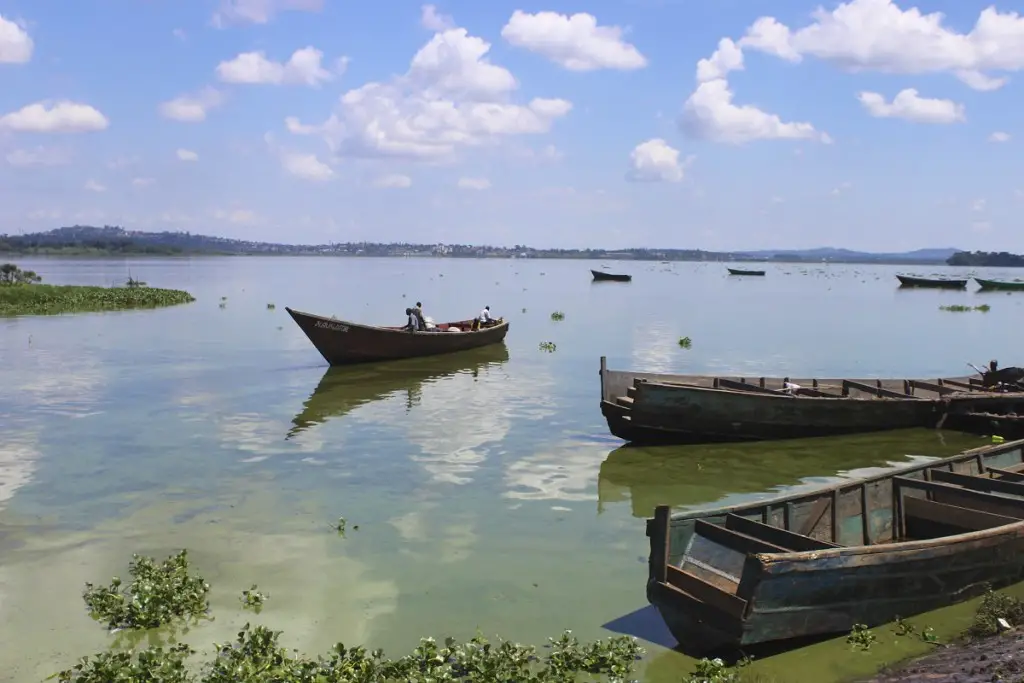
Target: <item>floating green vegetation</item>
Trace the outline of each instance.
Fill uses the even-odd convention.
[[[329,655],[311,659],[283,647],[279,642],[281,633],[260,625],[253,627],[246,623],[233,643],[216,645],[214,658],[197,667],[188,659],[197,652],[182,643],[169,648],[155,647],[134,652],[104,652],[82,658],[77,665],[54,676],[59,683],[109,683],[145,681],[157,683],[377,683],[400,681],[411,683],[431,683],[444,681],[560,683],[577,680],[580,674],[603,677],[610,682],[625,682],[644,652],[633,638],[624,635],[583,645],[567,631],[558,639],[550,639],[546,655],[539,657],[536,648],[500,640],[493,644],[480,636],[461,644],[449,638],[441,646],[431,638],[423,639],[412,653],[396,660],[387,659],[381,650],[368,651],[361,647],[348,648],[339,642]]]
[[[901,637],[917,637],[924,642],[933,643],[937,643],[938,639],[933,628],[928,626],[919,631],[915,626],[899,617],[897,617],[894,623],[894,634]]]
[[[955,312],[968,312],[972,311],[987,312],[992,308],[987,304],[977,305],[979,306],[959,305],[940,306],[939,309],[944,311]]]
[[[551,353],[555,351],[557,347],[556,347],[555,343],[549,341],[545,341],[539,343],[539,349],[546,352]]]
[[[253,584],[248,590],[243,590],[240,599],[245,609],[250,609],[254,611],[258,614],[261,612],[265,602],[270,596],[259,591],[257,584]]]
[[[10,263],[0,265],[0,285],[31,284],[41,282],[42,278],[33,271],[24,271],[14,264]]]
[[[273,303],[267,303],[266,307],[268,311],[269,310],[274,310],[276,309],[276,305]]]
[[[846,640],[857,649],[866,651],[870,649],[873,644],[877,641],[877,637],[865,624],[855,624],[852,629]]]
[[[191,575],[186,549],[158,564],[152,557],[134,555],[129,567],[132,582],[126,586],[115,576],[108,587],[98,587],[86,582],[83,598],[94,619],[105,621],[110,629],[139,629],[154,628],[180,618],[199,618],[205,616],[209,608],[207,597],[210,587],[200,575]]]
[[[744,669],[750,665],[752,659],[744,658],[737,662],[735,666],[729,667],[719,658],[711,659],[703,658],[697,662],[694,670],[687,678],[683,679],[683,683],[741,683],[748,680],[744,675]]]
[[[678,344],[681,348],[686,349],[690,349],[692,346],[692,341],[690,337],[686,336],[679,339]]]
[[[335,522],[334,528],[338,535],[344,537],[346,532],[347,525],[347,521],[344,517],[340,517],[336,523]]]
[[[565,315],[563,312],[557,311],[551,314],[550,318],[554,321],[562,321],[565,319]]]
[[[155,308],[189,303],[196,300],[186,291],[145,287],[62,286],[39,284],[14,284],[0,286],[0,316],[29,315],[43,315]]]
[[[994,635],[1005,629],[998,623],[1002,620],[1011,627],[1019,627],[1024,626],[1024,601],[1004,593],[993,592],[990,587],[984,595],[975,615],[973,622],[963,634],[968,638],[982,638]]]

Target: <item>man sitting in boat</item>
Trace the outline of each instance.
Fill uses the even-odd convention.
[[[416,331],[419,327],[419,323],[418,319],[414,313],[412,308],[406,308],[405,312],[407,316],[407,324],[401,329],[408,331]]]
[[[416,319],[416,331],[426,331],[426,325],[423,314],[421,302],[416,302],[415,307],[411,309]]]

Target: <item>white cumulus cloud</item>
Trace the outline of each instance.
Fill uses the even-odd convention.
[[[199,157],[195,151],[184,149],[179,148],[176,152],[177,158],[182,161],[191,162],[197,161]]]
[[[909,88],[901,91],[888,103],[881,94],[870,92],[861,92],[857,97],[869,115],[878,118],[897,118],[920,123],[948,124],[965,121],[965,110],[964,106],[947,99],[920,98],[917,89]]]
[[[0,13],[0,63],[21,64],[30,62],[34,49],[34,42],[25,29],[21,24],[5,17]]]
[[[783,122],[778,115],[768,113],[750,105],[737,105],[733,103],[733,94],[726,80],[716,79],[701,83],[685,103],[679,125],[687,134],[699,139],[736,144],[765,139],[801,139],[816,140],[826,143],[832,142],[829,136],[815,129],[812,124],[804,122]]]
[[[164,117],[179,121],[192,123],[204,121],[211,110],[220,106],[224,103],[225,99],[223,94],[215,89],[207,87],[194,94],[183,95],[169,101],[160,104],[159,111]]]
[[[637,145],[630,154],[630,168],[626,175],[628,180],[639,182],[680,182],[684,176],[684,168],[692,158],[680,161],[680,151],[672,147],[663,139],[653,138]]]
[[[89,105],[62,100],[55,102],[40,102],[28,105],[19,110],[0,116],[0,128],[18,132],[51,133],[70,133],[100,131],[109,127],[109,120],[100,111]]]
[[[600,69],[631,70],[646,67],[647,61],[635,46],[622,39],[623,30],[616,26],[599,26],[595,17],[587,12],[568,15],[550,11],[543,11],[532,14],[516,9],[500,34],[510,44],[539,54],[571,71],[590,71]]]
[[[64,165],[70,162],[70,156],[66,150],[61,149],[38,146],[32,149],[16,149],[6,154],[5,158],[8,164],[17,167],[48,166],[57,166]]]
[[[234,23],[268,24],[277,13],[285,11],[299,11],[314,12],[319,11],[323,8],[324,0],[221,0],[218,10],[211,19],[214,26],[221,28]]]
[[[263,51],[241,53],[231,60],[222,62],[216,68],[216,73],[221,82],[239,84],[267,84],[271,85],[294,84],[316,87],[323,83],[332,79],[334,75],[322,66],[323,52],[311,46],[294,51],[286,63],[269,60]]]
[[[335,176],[334,170],[329,166],[321,161],[313,154],[285,153],[282,157],[282,163],[286,171],[291,175],[307,180],[320,182],[329,180]]]
[[[90,179],[84,185],[84,189],[97,193],[106,191],[106,187],[100,183],[94,180]]]
[[[430,31],[441,32],[456,27],[451,16],[439,13],[435,5],[431,4],[424,4],[421,9],[421,25]]]
[[[1000,131],[996,131],[991,134],[988,138],[988,142],[999,143],[1003,143],[1008,142],[1011,138],[1010,134]]]

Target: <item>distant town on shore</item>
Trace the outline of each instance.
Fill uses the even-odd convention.
[[[718,252],[693,249],[639,248],[609,250],[601,249],[541,249],[523,245],[505,246],[358,242],[298,245],[241,240],[182,232],[150,232],[130,230],[115,226],[69,226],[44,232],[15,235],[0,235],[0,254],[72,256],[100,255],[249,255],[379,257],[515,258],[662,261],[683,261],[882,264],[1024,267],[1024,256],[1005,252],[970,252],[952,248],[930,248],[898,253],[870,253],[830,247],[801,250],[765,250]]]

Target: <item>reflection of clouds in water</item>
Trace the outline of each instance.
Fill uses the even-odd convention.
[[[412,456],[437,483],[467,484],[486,459],[486,446],[505,440],[514,419],[542,419],[554,413],[553,401],[548,398],[552,384],[551,376],[533,377],[518,377],[512,382],[504,369],[491,367],[480,370],[476,379],[467,371],[423,383],[411,406],[407,407],[406,392],[400,392],[401,399],[382,401],[362,406],[351,414],[359,419],[403,425],[406,429],[406,440],[420,448],[421,454]]]
[[[27,432],[18,433],[6,432],[0,432],[0,511],[6,506],[6,502],[23,486],[31,481],[41,454],[39,450],[36,434]]]
[[[167,523],[183,510],[171,505],[156,505],[147,512],[114,522],[109,527],[70,536],[26,536],[21,547],[7,554],[0,568],[0,612],[9,615],[31,615],[24,619],[8,618],[0,622],[0,668],[6,680],[34,682],[74,663],[78,656],[107,649],[112,641],[104,628],[88,617],[80,596],[84,580],[105,583],[114,575],[123,576],[133,551],[162,558],[186,546],[193,566],[211,583],[211,611],[215,618],[182,635],[180,639],[204,651],[214,642],[230,642],[244,622],[261,623],[283,631],[282,644],[310,654],[325,652],[338,640],[350,644],[372,643],[380,638],[374,622],[397,609],[398,588],[392,580],[384,579],[363,562],[341,554],[335,534],[298,530],[250,531],[240,527],[256,519],[255,526],[272,524],[261,519],[279,508],[275,501],[262,498],[243,511],[234,511],[232,520],[204,515],[180,526]],[[238,599],[241,590],[256,582],[271,597],[260,616],[241,610]]]
[[[679,356],[678,336],[668,323],[661,322],[635,328],[633,333],[631,358],[633,366],[645,372],[673,372],[680,361]]]
[[[502,496],[510,499],[532,500],[587,501],[597,500],[597,482],[601,464],[607,455],[608,447],[603,444],[565,444],[552,450],[526,457],[511,464],[505,471],[505,482],[509,489]]]
[[[79,416],[91,412],[99,398],[100,389],[105,385],[108,379],[100,363],[96,358],[76,353],[53,352],[39,348],[19,352],[8,368],[13,375],[6,383],[14,391],[19,403],[42,409],[46,412]]]
[[[223,447],[254,454],[244,459],[245,462],[257,462],[274,455],[288,453],[318,453],[323,449],[324,443],[315,430],[303,432],[285,442],[284,436],[288,431],[290,424],[258,413],[241,413],[218,418],[218,432]]]
[[[432,527],[427,514],[430,510],[438,508],[436,504],[426,504],[422,509],[412,511],[389,521],[406,545],[399,549],[400,553],[422,560],[431,555],[444,565],[467,559],[478,539],[473,519]]]

